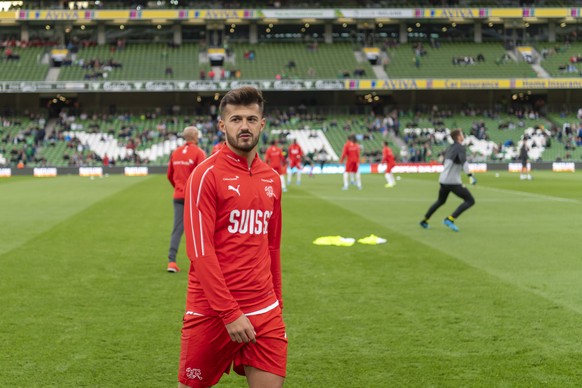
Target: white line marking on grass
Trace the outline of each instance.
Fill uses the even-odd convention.
[[[487,187],[482,187],[486,190],[495,192],[511,194],[519,196],[528,197],[543,200],[548,200],[557,202],[574,203],[579,204],[581,201],[574,199],[557,197],[553,196],[525,192],[502,189]]]
[[[436,197],[432,197],[427,199],[417,198],[400,198],[376,196],[372,197],[350,197],[346,196],[334,197],[316,194],[315,196],[295,195],[287,195],[286,198],[290,199],[313,199],[333,201],[351,201],[360,202],[364,201],[369,202],[381,202],[424,203],[429,203],[436,200]],[[525,198],[516,198],[515,196],[510,198],[481,198],[477,197],[478,203],[509,203],[514,202],[518,203],[527,202],[533,203],[540,202],[546,202],[549,200],[553,200],[558,202],[575,203],[580,203],[580,201],[569,199],[534,194],[530,194]],[[506,190],[509,194],[514,192]]]
[[[327,196],[315,193],[311,196],[299,195],[292,195],[286,194],[285,198],[294,199],[315,199],[320,200],[322,199],[332,201],[339,201],[343,200],[354,201],[382,201],[382,202],[387,200],[392,201],[401,201],[403,202],[408,200],[404,198],[391,198],[378,196],[370,197],[356,197],[342,196],[338,197],[334,196]],[[420,201],[425,202],[425,200],[417,199],[413,200],[420,202]]]

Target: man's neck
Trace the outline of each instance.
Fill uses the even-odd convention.
[[[255,158],[257,152],[256,147],[251,150],[252,151],[246,152],[235,149],[232,148],[228,143],[227,141],[227,146],[232,152],[241,157],[246,159],[249,169],[252,163]]]

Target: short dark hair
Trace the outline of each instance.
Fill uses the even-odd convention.
[[[263,97],[262,92],[258,89],[252,86],[244,86],[239,88],[233,89],[226,93],[222,99],[220,103],[219,110],[221,115],[222,115],[227,105],[239,105],[246,106],[256,104],[258,104],[262,116],[263,112],[265,99]]]
[[[452,138],[455,142],[461,133],[462,135],[462,130],[460,129],[455,129],[450,132],[451,139]]]

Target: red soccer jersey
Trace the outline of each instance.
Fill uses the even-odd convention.
[[[277,146],[273,145],[266,150],[265,156],[265,161],[269,166],[280,174],[285,174],[285,159],[284,154],[282,149]]]
[[[205,152],[192,142],[187,142],[182,146],[178,147],[171,155],[168,166],[167,175],[168,179],[174,188],[174,193],[173,197],[176,199],[184,199],[184,191],[186,183],[191,173],[197,165],[201,163],[206,157]]]
[[[224,142],[220,142],[216,144],[212,147],[211,154],[213,154],[217,152],[225,146],[225,144]]]
[[[186,307],[193,314],[220,316],[225,324],[231,323],[241,315],[260,311],[274,305],[278,302],[282,305],[280,252],[281,232],[281,184],[278,175],[256,155],[249,169],[246,159],[235,154],[227,146],[198,165],[189,179],[186,192],[184,219],[187,253],[191,261]]]
[[[288,151],[288,155],[290,167],[299,167],[301,164],[303,153],[302,149],[299,145],[294,143],[289,146]]]
[[[392,151],[388,146],[384,146],[382,151],[383,157],[382,159],[382,163],[384,163],[388,166],[388,170],[389,169],[395,165],[395,160],[394,155]]]
[[[340,159],[340,163],[343,163],[347,158],[347,164],[359,163],[360,157],[360,146],[356,143],[351,141],[347,141],[344,146],[342,154]]]

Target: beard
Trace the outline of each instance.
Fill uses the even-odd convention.
[[[236,137],[232,136],[226,131],[226,138],[227,142],[232,148],[241,152],[247,153],[251,151],[255,148],[259,141],[259,137],[257,135],[256,137],[250,132],[245,132],[239,133]],[[242,134],[247,134],[251,136],[248,138],[241,138],[240,135]]]

